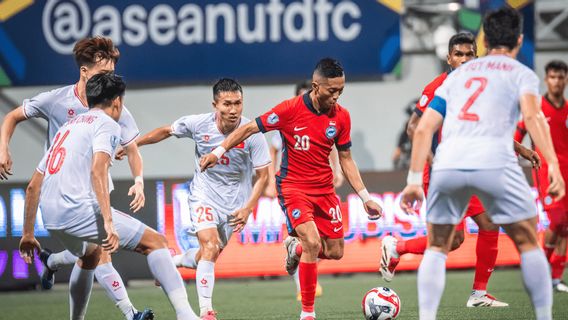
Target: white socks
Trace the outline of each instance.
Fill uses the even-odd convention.
[[[298,269],[297,268],[295,273],[294,271],[293,277],[296,285],[297,291],[298,292],[302,291],[301,290],[300,284],[299,275]]]
[[[94,278],[94,270],[81,269],[76,263],[70,275],[69,284],[70,320],[83,320],[86,313]]]
[[[443,253],[427,249],[424,254],[423,259],[418,270],[418,289],[419,311],[419,320],[435,320],[437,312],[444,289],[445,283],[446,262],[447,256]]]
[[[77,257],[67,250],[64,250],[64,251],[56,253],[52,253],[49,257],[47,261],[47,264],[49,268],[53,270],[57,270],[61,267],[68,265],[74,264],[78,259],[78,257]]]
[[[122,312],[127,320],[131,320],[137,311],[134,307],[129,299],[128,295],[121,277],[113,266],[111,262],[97,266],[95,270],[95,276],[100,285],[104,288],[108,296]]]
[[[179,320],[197,320],[199,319],[190,306],[183,281],[173,262],[169,251],[166,247],[162,249],[154,250],[147,257],[148,265],[155,279],[159,281],[162,288],[176,312],[177,318]]]
[[[550,267],[544,253],[540,248],[521,253],[521,269],[524,283],[532,302],[537,320],[552,320],[552,305],[553,301],[552,296],[552,287]]]
[[[173,258],[174,263],[176,267],[184,267],[194,269],[198,268],[197,267],[196,255],[200,249],[198,248],[193,248],[180,255],[175,255]]]
[[[215,280],[215,275],[214,271],[215,263],[210,261],[200,260],[197,266],[196,275],[196,286],[199,300],[200,310],[200,315],[202,316],[206,315],[208,311],[212,311],[212,296]]]

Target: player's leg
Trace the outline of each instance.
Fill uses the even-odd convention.
[[[48,290],[52,288],[54,284],[55,278],[55,274],[57,270],[64,266],[72,265],[76,262],[78,258],[69,251],[65,250],[60,252],[54,253],[47,248],[42,248],[39,256],[42,263],[44,267],[41,273],[40,277],[40,281],[41,285],[44,290]]]
[[[215,263],[221,251],[222,244],[218,230],[215,226],[209,228],[203,229],[197,232],[197,235],[201,250],[201,254],[200,259],[197,264],[195,281],[199,300],[200,311],[200,315],[204,316],[213,311],[212,301],[212,297],[215,281],[215,275],[214,271]]]
[[[71,320],[80,320],[84,319],[86,313],[94,279],[95,269],[98,263],[102,249],[97,245],[85,243],[85,253],[82,257],[78,259],[71,273],[69,281],[70,312]]]
[[[185,252],[181,254],[173,256],[173,260],[176,267],[183,267],[192,269],[196,269],[201,256],[201,248],[197,247],[199,248],[191,248],[189,249]]]
[[[549,228],[546,229],[544,233],[543,242],[543,251],[544,251],[547,258],[549,260],[553,253],[554,252],[557,240],[557,235],[551,230],[549,225]]]
[[[317,284],[317,259],[322,249],[321,239],[316,225],[314,221],[308,221],[296,226],[295,231],[299,239],[302,250],[298,270],[299,274],[302,298],[302,311],[300,319],[310,319],[309,317],[315,318],[315,311],[314,307],[315,301],[315,292]]]
[[[568,287],[562,280],[563,273],[565,268],[568,230],[568,214],[563,207],[554,207],[556,208],[551,208],[547,211],[551,222],[549,228],[551,232],[549,239],[550,242],[555,237],[554,248],[548,259],[551,267],[552,283],[555,291],[560,292],[568,292]]]

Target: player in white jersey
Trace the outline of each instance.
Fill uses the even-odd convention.
[[[20,243],[20,252],[29,264],[33,262],[34,249],[41,248],[34,236],[34,225],[39,201],[44,224],[52,236],[56,238],[71,252],[79,257],[70,277],[70,319],[84,320],[95,272],[102,249],[111,253],[120,247],[146,255],[152,275],[162,283],[162,287],[175,310],[178,320],[199,319],[191,309],[182,279],[171,258],[165,237],[136,219],[112,209],[110,203],[108,171],[120,138],[121,129],[117,122],[122,110],[122,101],[126,86],[121,77],[109,72],[98,74],[90,78],[86,86],[87,99],[90,110],[64,124],[57,132],[50,148],[41,161],[29,185],[26,199],[24,235]]]
[[[557,199],[564,196],[564,185],[546,122],[541,111],[538,92],[539,80],[534,72],[514,59],[522,43],[522,16],[513,9],[506,7],[490,13],[484,19],[485,42],[488,49],[488,56],[466,63],[451,73],[441,86],[436,90],[436,95],[421,120],[415,133],[411,164],[407,185],[402,194],[401,205],[408,212],[423,201],[422,171],[431,146],[432,136],[443,124],[442,139],[435,156],[427,204],[427,214],[429,244],[418,271],[419,316],[421,320],[435,319],[445,284],[445,263],[455,230],[455,226],[462,218],[470,198],[474,193],[481,198],[493,223],[501,225],[514,242],[521,257],[521,266],[524,284],[531,298],[537,320],[552,319],[552,287],[549,268],[545,255],[539,247],[536,230],[537,212],[528,184],[516,159],[511,139],[520,114],[519,107],[531,136],[542,152],[547,162],[551,163],[549,194]]]
[[[40,118],[46,120],[48,124],[46,146],[48,150],[55,134],[64,123],[89,110],[86,101],[86,82],[92,76],[100,72],[113,70],[119,57],[119,52],[110,39],[101,37],[81,39],[73,49],[75,59],[80,71],[79,81],[75,84],[42,93],[30,99],[24,100],[23,104],[6,115],[0,131],[0,179],[7,179],[11,172],[12,161],[10,156],[9,147],[10,140],[18,123],[33,118]],[[134,140],[139,136],[139,131],[135,121],[129,111],[124,108],[118,123],[121,127],[120,144],[125,150],[135,181],[129,192],[134,198],[131,204],[131,209],[135,212],[144,206],[143,178],[142,180],[143,169],[142,160]],[[108,295],[124,315],[127,320],[131,320],[138,312],[131,303],[122,280],[120,276],[112,264],[110,255],[104,252],[100,260],[100,265],[96,271],[96,278],[105,289]],[[62,266],[74,264],[78,258],[68,251],[51,254],[49,250],[44,250],[40,257],[45,266],[42,273],[41,284],[44,289],[50,289],[54,282],[54,272]],[[141,312],[146,317],[150,317],[151,310]]]
[[[213,107],[215,112],[205,114],[185,116],[177,120],[173,124],[158,128],[138,139],[139,146],[156,143],[172,136],[179,138],[189,138],[195,140],[195,166],[194,177],[190,183],[189,212],[193,227],[189,232],[196,233],[201,248],[191,249],[184,254],[173,257],[177,266],[196,269],[196,283],[202,319],[216,319],[216,314],[212,306],[212,295],[215,278],[214,269],[216,260],[229,241],[232,233],[241,231],[245,225],[268,181],[270,160],[267,143],[263,135],[259,133],[252,136],[223,156],[215,168],[203,172],[199,171],[199,161],[201,156],[209,153],[218,146],[233,130],[251,121],[242,116],[243,104],[242,87],[233,79],[220,79],[213,87]],[[256,174],[256,181],[252,187],[253,170]]]

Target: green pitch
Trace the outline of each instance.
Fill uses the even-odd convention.
[[[219,313],[219,319],[298,319],[300,307],[295,298],[295,287],[292,280],[282,278],[275,280],[218,280],[215,287],[214,305]],[[534,319],[530,302],[524,291],[519,269],[509,270],[497,270],[490,281],[490,292],[512,305],[508,308],[492,309],[471,309],[465,307],[473,277],[473,271],[463,271],[449,272],[445,293],[439,313],[439,319],[465,320],[512,319]],[[362,319],[360,305],[362,297],[367,290],[373,287],[387,285],[378,275],[369,274],[338,277],[324,276],[319,280],[324,289],[324,295],[316,301],[316,311],[319,319]],[[54,320],[68,319],[68,310],[67,287],[58,285],[52,292],[20,292],[0,293],[0,319],[31,319]],[[138,308],[149,307],[154,309],[157,319],[169,320],[175,317],[162,291],[148,282],[136,283],[129,287],[130,298]],[[417,319],[416,273],[402,273],[397,276],[393,282],[388,285],[399,294],[402,302],[402,311],[398,319]],[[110,301],[100,287],[95,287],[91,299],[86,319],[97,320],[122,319],[120,312]],[[568,319],[568,294],[554,293],[554,319]],[[197,304],[195,287],[192,283],[187,286],[192,305],[196,310]]]

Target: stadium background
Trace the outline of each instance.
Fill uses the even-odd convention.
[[[402,188],[406,173],[394,170],[391,158],[398,136],[406,121],[405,107],[418,97],[422,88],[444,68],[443,56],[450,36],[458,30],[467,30],[478,34],[481,13],[506,2],[521,9],[526,18],[525,43],[521,59],[542,77],[544,64],[551,59],[566,59],[568,51],[568,10],[563,1],[532,1],[467,0],[450,3],[446,1],[322,1],[195,1],[185,14],[202,12],[203,33],[192,40],[180,35],[182,9],[189,1],[82,1],[4,1],[0,2],[0,117],[39,92],[76,82],[77,72],[68,48],[78,37],[101,32],[114,38],[123,53],[116,72],[124,75],[129,85],[125,102],[133,114],[142,133],[171,122],[183,115],[211,111],[211,83],[221,76],[235,77],[244,84],[245,116],[253,117],[292,95],[295,82],[309,77],[314,64],[323,56],[334,56],[345,64],[348,85],[339,103],[350,109],[353,126],[353,154],[362,171],[368,188],[386,208],[386,217],[378,222],[367,222],[358,201],[348,186],[339,188],[347,230],[346,255],[341,262],[323,262],[320,270],[326,273],[372,272],[378,269],[378,245],[380,237],[390,232],[403,237],[412,237],[424,233],[424,216],[406,216],[398,209],[397,194]],[[9,182],[0,183],[0,289],[28,287],[37,282],[40,263],[27,268],[18,257],[17,250],[23,213],[23,194],[26,183],[42,155],[46,127],[44,121],[31,120],[18,127],[11,144],[14,175]],[[143,147],[147,203],[139,217],[148,224],[167,234],[171,244],[179,250],[195,244],[183,234],[185,182],[194,170],[193,143],[171,139],[159,145]],[[218,273],[220,277],[262,276],[283,275],[281,242],[283,237],[282,217],[275,202],[263,198],[243,235],[237,235],[219,260]],[[272,39],[268,32],[249,39],[237,32],[232,39],[225,23],[207,24],[207,6],[223,9],[219,12],[234,16],[237,26],[239,6],[252,12],[253,5],[279,3],[283,5],[283,20],[289,19],[288,29],[281,27],[279,39]],[[149,274],[144,258],[120,252],[113,263],[125,279],[148,278]],[[132,179],[126,162],[114,164],[112,171],[117,187],[111,198],[117,208],[128,209],[127,187]],[[475,225],[469,222],[465,246],[450,255],[449,267],[473,267]],[[517,264],[518,258],[508,239],[502,236],[498,264]],[[149,16],[142,32],[147,38],[126,36],[133,23],[128,22],[128,12],[136,17]],[[331,5],[326,28],[319,24],[317,3]],[[38,225],[38,239],[47,247],[60,248]],[[400,264],[403,269],[415,269],[420,258],[412,256]],[[206,32],[213,26],[218,27],[216,34]],[[56,280],[66,281],[65,270]],[[548,223],[542,214],[540,229]],[[312,28],[305,28],[304,21],[311,21]],[[298,12],[309,12],[311,18]]]

